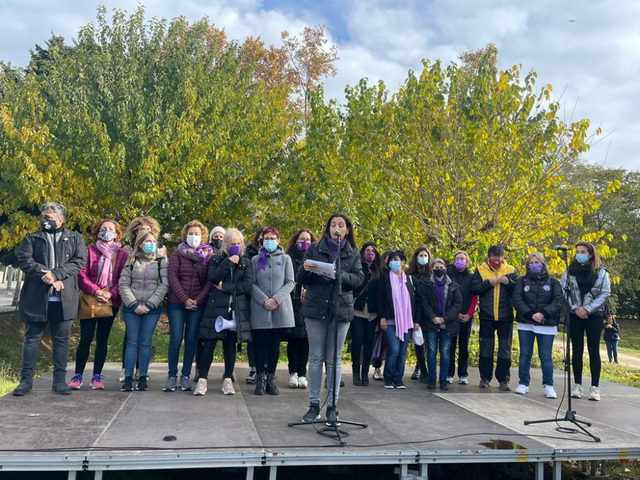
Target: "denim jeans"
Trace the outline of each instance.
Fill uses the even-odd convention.
[[[168,377],[177,377],[179,355],[181,344],[184,337],[184,346],[182,372],[182,376],[190,376],[192,363],[194,358],[197,338],[200,324],[204,311],[204,306],[200,307],[196,310],[187,310],[182,303],[174,302],[169,302],[167,306],[167,312],[169,323],[169,328],[170,338],[168,348]]]
[[[519,368],[519,384],[529,386],[530,382],[530,367],[533,351],[534,339],[536,339],[538,346],[538,355],[540,359],[543,377],[542,381],[543,385],[553,386],[553,370],[552,349],[555,335],[536,334],[532,331],[522,330],[518,330],[519,343],[520,347]]]
[[[310,403],[315,404],[320,404],[320,397],[323,373],[323,367],[326,361],[327,373],[327,384],[329,386],[327,406],[333,406],[333,377],[332,377],[334,365],[334,339],[335,331],[330,324],[323,321],[309,318],[305,318],[305,321],[309,343],[310,352],[308,373],[309,385],[309,393]],[[349,327],[349,322],[338,322],[337,332],[338,336],[336,366],[336,404],[339,396],[339,387],[341,376],[341,354]]]
[[[606,341],[605,339],[605,342],[607,349],[608,358],[609,362],[615,361],[617,364],[618,360],[618,353],[617,348],[618,344],[618,340],[610,341]]]
[[[143,315],[136,314],[133,309],[127,307],[123,307],[122,312],[122,317],[126,326],[127,344],[125,355],[125,376],[129,377],[133,376],[136,360],[139,356],[139,376],[147,376],[151,353],[151,348],[152,336],[162,311],[161,307],[156,308]]]
[[[385,380],[390,380],[394,382],[402,380],[404,374],[407,349],[412,332],[411,328],[405,335],[403,341],[396,336],[396,325],[389,325],[385,333],[385,337],[387,344],[387,350],[385,364],[383,373]]]
[[[427,355],[427,363],[429,375],[429,380],[436,380],[436,359],[438,350],[440,354],[440,359],[439,380],[446,380],[450,363],[451,339],[447,334],[446,329],[440,329],[437,331],[426,331]]]

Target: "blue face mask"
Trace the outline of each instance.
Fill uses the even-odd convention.
[[[399,261],[393,261],[389,262],[389,268],[392,270],[390,271],[396,272],[400,270],[401,266],[401,262]]]
[[[417,259],[417,263],[422,266],[426,265],[428,262],[428,257],[418,257]]]
[[[276,250],[277,246],[277,240],[274,240],[270,239],[268,240],[264,240],[263,242],[263,246],[268,252],[272,252]]]
[[[145,244],[144,242],[143,249],[144,253],[149,254],[147,255],[152,254],[156,252],[156,248],[157,248],[156,244],[153,242],[146,242]]]
[[[589,258],[590,257],[586,254],[576,254],[575,256],[575,260],[580,264],[584,264],[588,262]]]

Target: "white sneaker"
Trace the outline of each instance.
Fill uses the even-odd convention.
[[[308,383],[306,377],[302,376],[300,377],[298,377],[298,387],[304,389],[305,389],[308,387]]]
[[[298,388],[299,386],[299,381],[298,374],[296,373],[291,373],[290,376],[289,382],[288,384],[290,388]]]
[[[453,382],[453,377],[448,377],[450,376],[446,377],[446,381],[448,384],[452,384]]]
[[[525,385],[521,384],[520,383],[516,389],[515,388],[515,393],[518,394],[524,395],[524,394],[528,393],[529,389],[529,387]]]
[[[459,382],[458,383],[462,385],[468,385],[468,378],[465,376],[459,378]]]
[[[582,398],[583,394],[583,389],[581,385],[579,384],[575,384],[573,388],[572,387],[571,397],[576,398]]]
[[[235,391],[233,387],[232,379],[230,378],[224,378],[222,388],[222,393],[225,395],[235,395]]]
[[[591,386],[590,389],[589,396],[589,400],[598,401],[600,400],[600,392],[599,387]]]
[[[194,395],[199,396],[204,396],[207,391],[207,379],[200,378],[197,383],[196,387],[194,391]]]
[[[543,387],[544,393],[546,398],[555,399],[557,398],[557,395],[553,387],[554,386],[547,385],[543,385]]]

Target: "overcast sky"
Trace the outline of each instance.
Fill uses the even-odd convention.
[[[531,2],[488,0],[357,1],[353,0],[191,0],[174,1],[93,0],[0,0],[0,60],[24,67],[35,44],[42,44],[53,33],[64,36],[70,43],[80,27],[95,20],[97,5],[104,4],[108,9],[121,8],[132,13],[139,4],[145,4],[148,16],[171,18],[181,15],[193,21],[205,15],[232,38],[243,39],[248,35],[259,36],[267,43],[279,44],[280,31],[286,30],[295,35],[307,25],[325,24],[331,42],[338,46],[337,76],[326,81],[326,96],[342,100],[345,85],[353,85],[364,76],[374,83],[381,78],[393,92],[403,82],[409,69],[420,71],[422,58],[447,62],[454,60],[460,52],[474,50],[493,42],[499,48],[499,66],[504,69],[521,62],[524,72],[534,68],[538,74],[538,83],[553,85],[554,91],[566,104],[566,119],[590,118],[593,130],[599,125],[608,137],[593,147],[586,157],[589,161],[609,167],[640,168],[640,116],[637,112],[640,102],[640,0],[601,0],[589,2],[573,0],[538,0]]]

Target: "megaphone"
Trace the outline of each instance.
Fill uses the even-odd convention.
[[[236,331],[236,320],[234,319],[230,320],[226,319],[221,316],[218,316],[215,322],[215,329],[218,333],[224,330]]]

